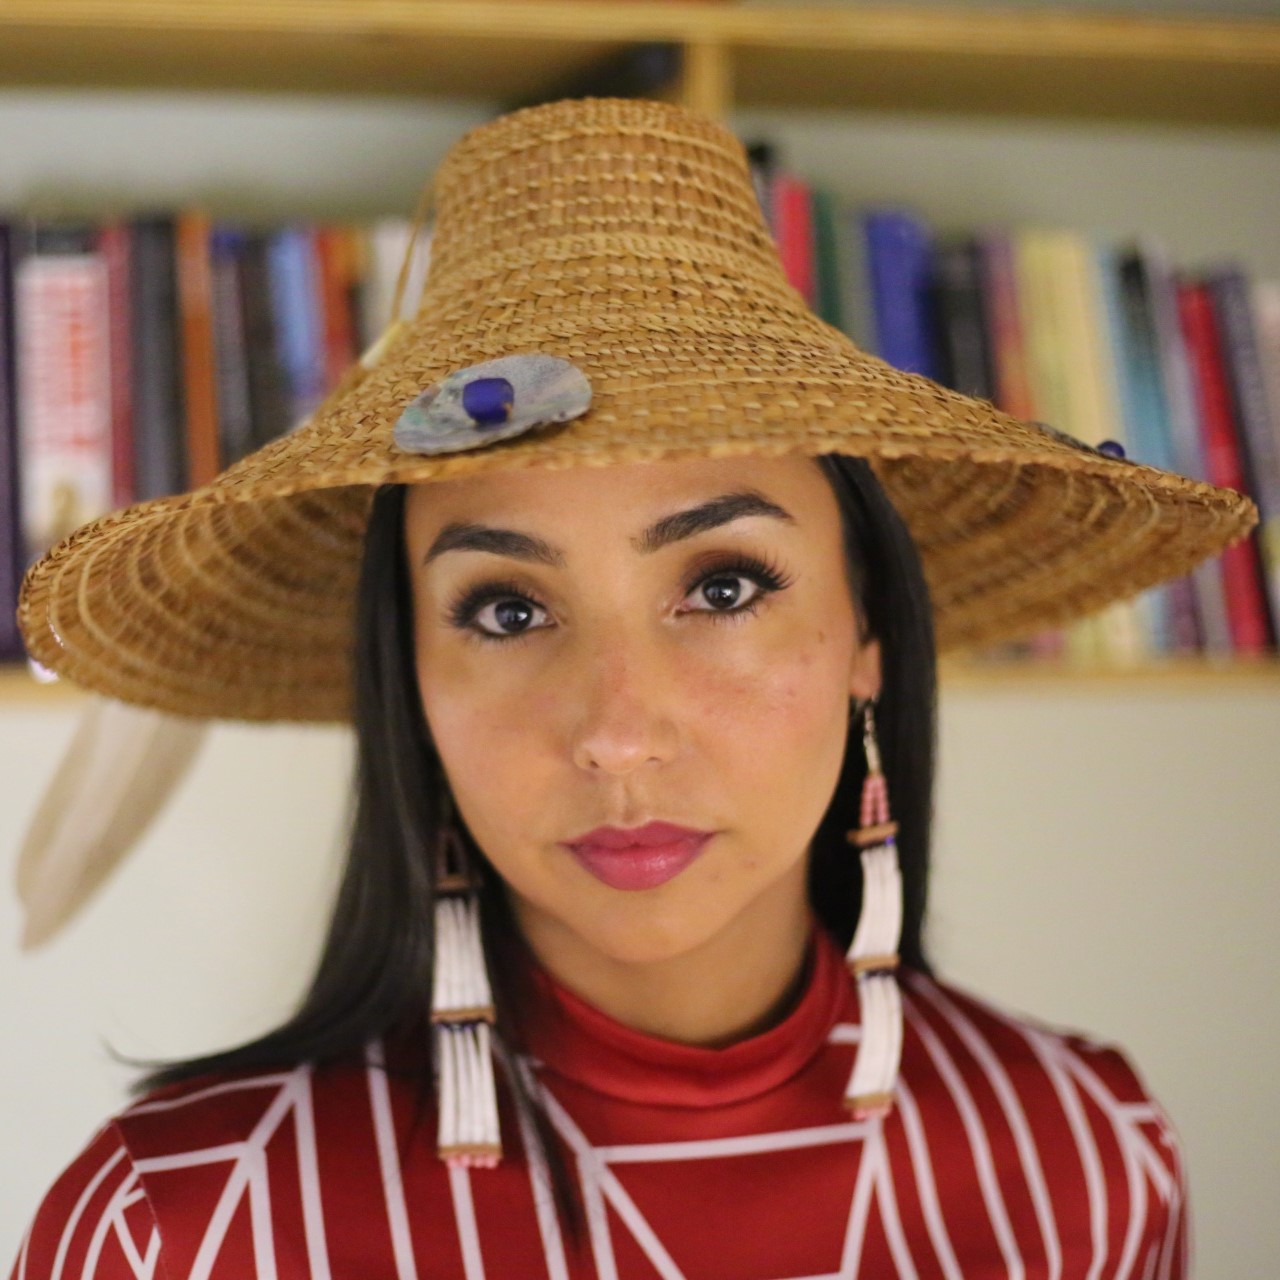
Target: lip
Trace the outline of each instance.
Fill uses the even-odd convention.
[[[656,887],[672,879],[699,856],[714,833],[661,822],[652,822],[631,830],[614,827],[600,827],[564,844],[583,868],[613,889],[638,890]]]

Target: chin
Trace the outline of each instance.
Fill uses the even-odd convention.
[[[592,920],[590,929],[574,929],[593,949],[620,964],[648,965],[669,961],[696,950],[714,937],[725,921],[667,919],[637,903],[638,910],[598,915]]]

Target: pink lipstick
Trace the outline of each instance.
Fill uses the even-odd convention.
[[[622,890],[638,890],[656,887],[673,878],[696,858],[715,833],[655,821],[633,829],[599,827],[564,844],[584,868],[610,887]]]

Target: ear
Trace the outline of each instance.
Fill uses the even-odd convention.
[[[861,701],[878,698],[882,680],[880,643],[878,639],[872,639],[858,646],[854,656],[849,687],[850,694]]]

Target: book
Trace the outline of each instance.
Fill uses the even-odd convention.
[[[337,385],[348,368],[359,357],[357,328],[354,303],[356,289],[355,272],[357,257],[348,229],[340,225],[322,225],[315,230],[318,267],[319,305],[322,319],[326,393]]]
[[[187,470],[185,487],[192,488],[207,484],[221,471],[210,241],[211,225],[209,215],[197,206],[179,210],[175,224],[175,249],[177,257],[178,305],[184,399]]]
[[[1101,276],[1115,358],[1120,417],[1124,424],[1126,454],[1130,459],[1166,470],[1174,469],[1164,422],[1163,391],[1140,256],[1125,245],[1103,251]],[[1198,646],[1198,628],[1195,618],[1194,594],[1188,577],[1150,589],[1146,621],[1154,653],[1169,654],[1194,652]]]
[[[0,661],[21,658],[24,649],[15,614],[19,587],[26,560],[22,531],[19,483],[19,453],[15,372],[14,295],[14,229],[8,219],[0,221]]]
[[[131,362],[130,379],[134,455],[135,499],[139,501],[178,493],[186,487],[187,461],[182,354],[179,336],[175,215],[167,212],[137,213],[130,221],[130,349],[146,355]]]
[[[873,207],[866,210],[863,217],[873,315],[874,353],[896,368],[936,379],[939,373],[931,298],[932,232],[923,218],[912,209],[901,207]]]
[[[967,235],[938,238],[932,258],[930,286],[937,344],[939,381],[962,394],[994,402],[995,380],[984,296],[983,267],[980,248],[975,237]]]
[[[16,263],[14,291],[17,403],[22,534],[26,555],[34,560],[84,522],[112,510],[114,491],[109,354],[109,303],[107,265],[97,246],[97,228],[88,222],[34,219],[26,223]]]
[[[1003,411],[1024,420],[1035,420],[1036,412],[1030,384],[1023,318],[1014,259],[1013,234],[1003,227],[990,227],[977,236],[980,267],[980,288],[983,299],[991,362],[992,400]]]
[[[1179,317],[1192,365],[1196,397],[1195,403],[1208,479],[1213,485],[1244,491],[1246,487],[1244,465],[1232,415],[1232,407],[1221,341],[1209,286],[1204,280],[1180,273],[1175,283]],[[1246,538],[1225,549],[1217,559],[1221,566],[1231,649],[1237,655],[1256,655],[1275,640],[1271,637],[1254,541]]]
[[[106,264],[109,318],[108,334],[113,470],[113,507],[120,508],[129,505],[134,499],[136,484],[132,394],[133,364],[130,274],[131,270],[131,231],[126,221],[116,218],[99,228],[97,246]]]
[[[281,358],[271,294],[268,256],[270,231],[246,227],[238,261],[239,293],[253,448],[261,447],[287,431],[292,416],[287,376]]]
[[[810,218],[813,234],[817,297],[816,311],[820,318],[842,332],[847,331],[844,312],[845,295],[841,281],[838,243],[841,232],[840,202],[834,193],[828,188],[812,187],[810,194]]]
[[[1179,314],[1175,269],[1169,250],[1159,238],[1146,233],[1137,239],[1145,270],[1151,305],[1151,313],[1164,386],[1169,441],[1177,473],[1194,480],[1209,479],[1200,434],[1195,377]],[[1215,556],[1198,564],[1190,574],[1195,595],[1201,653],[1210,656],[1228,656],[1232,648],[1221,559]]]
[[[815,257],[814,230],[812,223],[810,190],[808,184],[796,174],[780,168],[772,174],[770,200],[774,218],[774,235],[784,273],[788,281],[802,296],[809,307],[817,309],[818,293]]]
[[[255,441],[249,381],[248,356],[241,291],[241,260],[248,240],[244,231],[235,224],[219,221],[210,226],[209,244],[219,469],[225,468],[252,451]]]
[[[1280,470],[1280,425],[1273,421],[1259,341],[1252,310],[1248,281],[1239,265],[1230,265],[1211,272],[1206,280],[1222,345],[1231,400],[1231,417],[1237,433],[1246,490],[1259,507],[1259,524],[1250,534],[1262,582],[1270,635],[1274,644],[1280,618]]]
[[[320,295],[313,230],[299,223],[277,229],[268,241],[268,269],[272,308],[280,358],[285,374],[289,400],[289,430],[299,426],[322,400],[325,387],[325,364],[323,330],[316,303]]]

